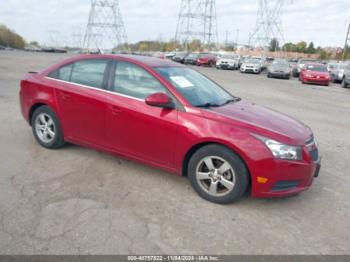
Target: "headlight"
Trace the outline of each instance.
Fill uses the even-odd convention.
[[[254,135],[254,136],[268,147],[275,158],[279,159],[288,160],[302,160],[302,152],[301,147],[297,146],[286,145],[271,139],[256,135]]]

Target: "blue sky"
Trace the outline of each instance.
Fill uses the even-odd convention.
[[[13,29],[28,40],[37,40],[42,43],[63,42],[70,45],[73,41],[73,32],[83,31],[87,22],[90,6],[90,0],[2,0],[0,11],[0,23],[4,24]],[[327,46],[343,46],[345,40],[346,22],[350,20],[350,0],[336,0],[332,1],[322,0],[286,0],[283,19],[283,28],[286,41],[296,42],[301,40],[314,41],[316,45]],[[120,0],[120,6],[129,41],[134,42],[141,40],[168,39],[174,37],[180,4],[181,0]],[[217,0],[217,9],[219,38],[223,43],[227,30],[230,41],[235,39],[237,30],[239,30],[239,42],[245,44],[248,40],[249,33],[254,29],[258,4],[258,0]]]

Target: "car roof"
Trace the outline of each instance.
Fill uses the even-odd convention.
[[[141,64],[150,67],[181,67],[182,65],[171,61],[171,60],[157,58],[155,57],[143,56],[139,55],[135,55],[113,54],[98,54],[94,55],[86,54],[87,55],[82,55],[74,57],[73,61],[74,59],[76,61],[89,58],[89,57],[93,59],[100,58],[105,58],[121,60],[128,62],[133,62],[137,64]]]

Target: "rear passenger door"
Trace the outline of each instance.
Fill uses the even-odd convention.
[[[90,145],[105,146],[105,117],[106,107],[105,100],[106,94],[105,90],[107,81],[107,73],[110,65],[110,61],[106,59],[85,59],[62,67],[55,72],[49,75],[49,79],[55,84],[56,96],[61,116],[61,120],[64,130],[66,138],[75,141]]]

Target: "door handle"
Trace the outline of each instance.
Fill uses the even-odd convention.
[[[111,106],[110,109],[113,115],[117,115],[122,112],[121,108],[120,108],[116,106]]]

